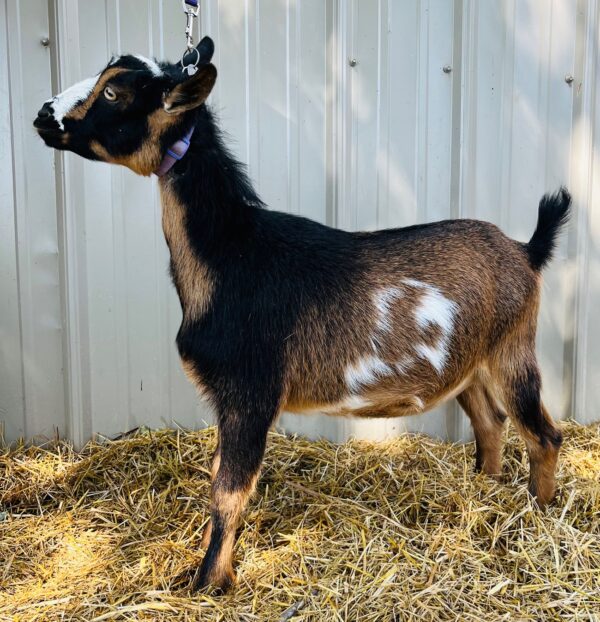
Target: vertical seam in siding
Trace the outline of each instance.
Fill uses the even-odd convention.
[[[13,87],[11,75],[12,54],[9,42],[9,20],[8,3],[4,2],[4,8],[6,19],[6,46],[5,50],[7,77],[8,95],[9,99],[8,112],[10,128],[10,155],[12,162],[11,170],[12,180],[13,214],[15,249],[15,265],[17,302],[17,317],[19,333],[20,361],[20,376],[22,411],[22,423],[23,437],[28,438],[27,408],[28,404],[25,383],[25,363],[23,355],[24,350],[23,331],[21,283],[22,276],[18,250],[19,246],[19,238],[17,212],[18,201],[17,192],[17,184],[15,166],[15,126],[13,108]]]

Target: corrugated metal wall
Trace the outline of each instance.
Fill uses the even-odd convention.
[[[547,275],[540,321],[539,348],[544,373],[546,401],[554,415],[588,421],[600,418],[600,329],[593,319],[600,302],[600,2],[596,0],[222,0],[202,0],[202,30],[215,38],[219,79],[212,99],[240,159],[245,162],[265,201],[273,208],[302,214],[345,229],[373,229],[462,216],[491,220],[517,239],[528,239],[534,227],[540,194],[566,182],[575,194],[575,218]],[[198,426],[211,418],[180,371],[174,340],[181,313],[167,274],[167,250],[162,235],[156,182],[118,168],[51,153],[30,128],[35,112],[48,95],[98,71],[112,54],[127,51],[177,59],[182,50],[184,18],[178,0],[27,0],[1,0],[0,13],[0,411],[7,439],[58,432],[80,442],[97,432],[109,435],[143,424]],[[422,417],[379,422],[284,416],[285,428],[340,439],[351,434],[375,438],[411,428],[455,439],[468,436],[467,420],[453,405]],[[49,48],[39,44],[44,35],[52,39]]]

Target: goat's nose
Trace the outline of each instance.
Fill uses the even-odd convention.
[[[38,118],[43,119],[47,119],[52,116],[52,110],[49,102],[46,102],[38,112]]]

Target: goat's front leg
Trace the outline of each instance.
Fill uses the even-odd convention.
[[[218,443],[214,454],[212,463],[211,472],[211,485],[214,484],[219,469],[220,463],[220,450]],[[207,549],[210,543],[212,527],[212,523],[210,517],[204,529],[201,544],[201,548],[205,550]]]
[[[267,433],[273,418],[272,413],[267,416],[247,412],[233,414],[220,418],[219,427],[219,445],[213,465],[215,467],[211,491],[210,523],[206,527],[203,545],[208,547],[193,588],[200,589],[209,585],[226,591],[236,579],[233,570],[232,557],[236,531],[240,516],[255,487],[263,457],[266,443]]]

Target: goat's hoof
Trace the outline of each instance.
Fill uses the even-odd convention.
[[[537,492],[535,492],[530,489],[528,491],[533,500],[534,504],[537,508],[541,510],[545,510],[555,499],[555,493],[545,495],[541,495]]]
[[[502,473],[494,472],[492,473],[487,473],[486,475],[497,482],[498,483],[504,483],[505,479],[504,475]]]
[[[482,466],[479,462],[474,465],[474,474],[483,474],[491,478],[500,483],[502,483],[504,479],[503,473],[501,468],[495,467]]]
[[[541,510],[543,510],[556,499],[556,487],[553,482],[535,483],[529,482],[528,491],[537,506]]]
[[[235,583],[235,574],[232,568],[218,572],[213,572],[202,565],[199,571],[193,581],[191,588],[192,592],[203,590],[210,588],[216,595],[222,595],[228,592]]]

